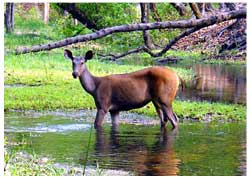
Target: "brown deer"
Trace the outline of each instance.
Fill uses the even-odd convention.
[[[88,70],[85,63],[93,57],[93,53],[91,50],[86,53],[84,57],[74,57],[70,50],[65,50],[64,53],[65,58],[72,60],[73,69],[72,76],[75,78],[79,78],[81,84],[85,91],[92,95],[94,99],[97,108],[97,112],[94,124],[96,128],[100,127],[107,112],[110,112],[113,125],[118,125],[119,112],[142,107],[152,101],[159,116],[161,121],[161,126],[164,126],[168,119],[171,123],[174,130],[178,125],[178,119],[172,108],[172,103],[175,97],[180,83],[183,85],[182,81],[176,73],[169,69],[157,66],[143,69],[135,72],[123,74],[117,74],[100,77],[93,76]]]

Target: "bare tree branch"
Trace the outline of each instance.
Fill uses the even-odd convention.
[[[194,27],[197,28],[201,28],[232,19],[239,18],[246,18],[246,9],[242,9],[242,10],[233,11],[219,14],[200,19],[195,19],[197,20],[192,19],[188,20],[173,21],[169,21],[152,23],[142,23],[123,25],[105,28],[93,33],[84,35],[80,35],[73,37],[67,38],[59,41],[46,44],[33,46],[29,48],[23,47],[25,48],[20,48],[16,49],[16,54],[21,54],[40,51],[49,50],[80,42],[84,42],[101,38],[114,33],[123,32],[127,32],[138,31],[158,29],[173,28],[190,28]]]
[[[190,7],[192,10],[194,14],[197,19],[201,19],[202,17],[202,15],[197,5],[195,4],[197,3],[189,3]]]

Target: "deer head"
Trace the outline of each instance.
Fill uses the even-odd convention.
[[[77,56],[79,57],[74,57],[71,51],[67,49],[65,50],[64,51],[64,56],[66,59],[70,59],[72,62],[72,67],[73,69],[72,76],[75,78],[79,77],[83,73],[86,68],[85,62],[86,64],[87,60],[89,60],[93,58],[93,51],[90,50],[86,52],[85,57]]]

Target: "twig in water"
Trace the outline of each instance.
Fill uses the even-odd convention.
[[[85,175],[85,172],[87,164],[89,151],[90,144],[92,131],[93,127],[93,126],[92,124],[90,131],[90,136],[89,134],[87,149],[85,161],[84,163],[83,176]]]

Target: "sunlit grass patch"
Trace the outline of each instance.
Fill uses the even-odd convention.
[[[61,168],[56,168],[53,163],[55,163],[53,161],[45,157],[39,157],[35,154],[25,154],[22,152],[16,152],[12,154],[10,153],[7,155],[10,156],[6,167],[5,174],[7,176],[62,176],[65,174],[65,170]]]

